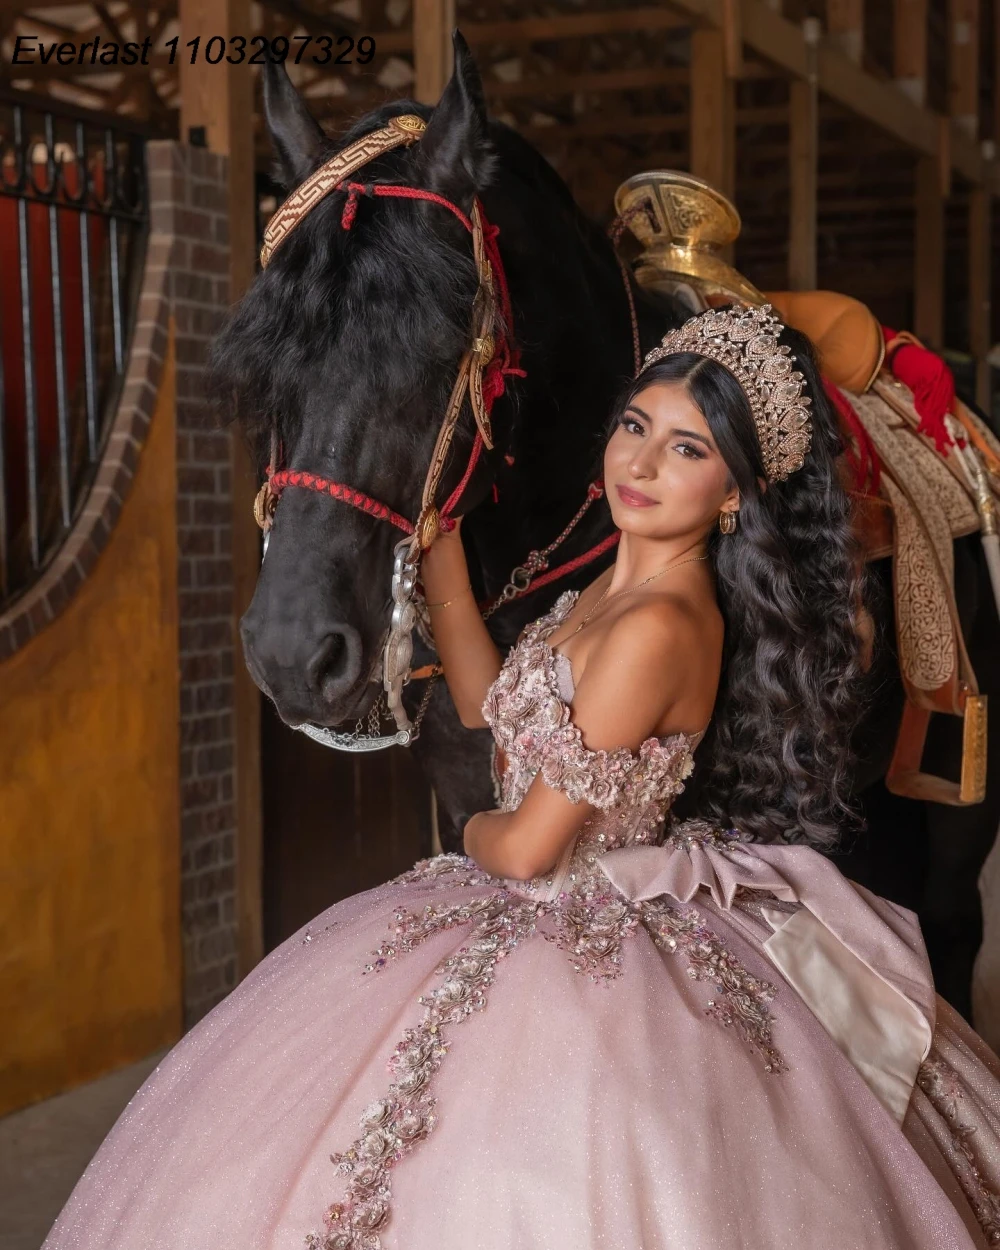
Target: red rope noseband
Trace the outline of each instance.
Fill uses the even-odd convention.
[[[286,486],[298,487],[329,495],[379,519],[388,521],[409,535],[415,531],[411,522],[382,503],[364,493],[344,484],[304,472],[287,470],[272,473],[269,465],[268,479],[272,494],[277,498]]]

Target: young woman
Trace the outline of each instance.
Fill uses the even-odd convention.
[[[621,538],[616,564],[581,593],[565,592],[502,662],[474,606],[458,533],[437,540],[422,570],[435,638],[463,722],[493,729],[503,781],[503,806],[469,820],[463,855],[432,858],[390,884],[338,904],[281,947],[172,1051],[131,1103],[84,1176],[45,1245],[50,1250],[273,1250],[296,1247],[366,1250],[783,1250],[813,1245],[848,1250],[981,1250],[1000,1241],[1000,1065],[934,990],[915,916],[846,881],[823,855],[850,817],[848,737],[858,704],[866,641],[857,556],[833,465],[839,442],[808,346],[763,311],[707,313],[664,338],[617,408],[604,455],[604,479]],[[689,777],[698,818],[671,822],[668,808]]]

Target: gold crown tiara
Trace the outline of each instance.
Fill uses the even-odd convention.
[[[754,419],[768,482],[783,480],[802,466],[811,442],[812,426],[808,410],[811,400],[804,394],[805,376],[792,368],[797,358],[777,339],[784,326],[773,314],[770,303],[748,310],[706,311],[666,334],[658,346],[646,355],[639,375],[654,363],[670,355],[689,352],[713,359],[730,371],[744,390]]]

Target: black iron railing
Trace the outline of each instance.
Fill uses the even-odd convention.
[[[50,562],[84,506],[103,448],[123,379],[143,265],[148,216],[144,129],[126,119],[90,113],[42,98],[0,89],[0,610],[28,589]]]

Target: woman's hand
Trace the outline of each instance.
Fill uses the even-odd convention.
[[[489,687],[501,670],[501,656],[486,628],[470,584],[470,577],[461,535],[461,518],[456,518],[456,526],[449,532],[441,531],[422,557],[420,573],[434,643],[455,708],[463,725],[470,728],[479,728],[485,725],[481,710]]]

